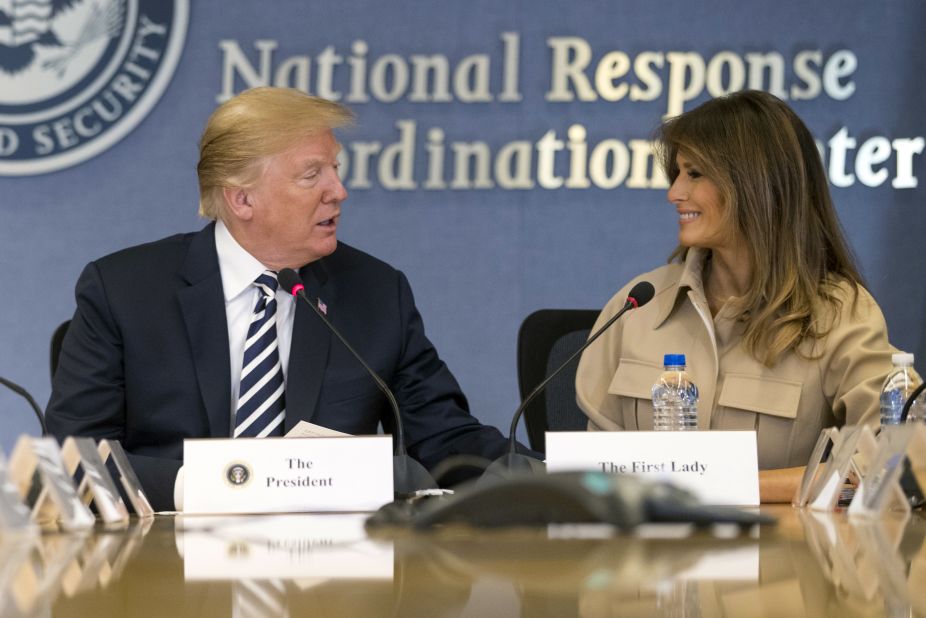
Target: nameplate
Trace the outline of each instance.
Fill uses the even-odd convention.
[[[754,431],[704,431],[676,432],[621,431],[617,432],[546,432],[547,470],[551,472],[578,470],[595,470],[607,473],[630,474],[643,478],[670,482],[693,493],[704,505],[759,505],[758,473],[756,435]]]
[[[68,473],[74,478],[80,468],[82,477],[77,488],[77,493],[85,504],[93,503],[102,520],[108,524],[128,524],[129,514],[98,451],[94,438],[69,436],[64,441],[61,448],[61,454]]]
[[[832,463],[832,452],[839,430],[835,427],[829,427],[821,430],[810,458],[802,476],[801,482],[792,501],[792,506],[800,508],[806,506],[812,499],[818,495],[826,480],[830,476],[827,471]]]
[[[151,518],[155,513],[143,490],[140,482],[119,441],[103,439],[99,442],[98,449],[99,454],[104,464],[111,459],[114,463],[121,484],[136,514],[141,518]]]
[[[865,425],[859,426],[843,426],[836,434],[833,443],[831,458],[832,463],[820,477],[819,488],[814,488],[809,496],[810,508],[814,510],[830,511],[836,508],[843,489],[850,480],[854,482],[865,477],[871,461],[877,452],[877,443],[871,428]]]
[[[855,498],[850,506],[850,514],[871,517],[877,517],[892,509],[911,510],[901,483],[907,461],[909,461],[910,473],[920,488],[926,487],[926,428],[920,423],[908,423],[883,427],[878,437],[878,449],[869,466],[868,472],[862,479]]]
[[[0,537],[14,531],[33,533],[37,531],[35,526],[30,517],[30,512],[22,502],[20,495],[9,476],[6,459],[0,451]]]
[[[392,441],[390,436],[359,436],[342,438],[197,439],[184,441],[184,513],[242,513],[372,511],[393,500]]]
[[[10,458],[9,465],[10,475],[26,505],[31,511],[33,520],[42,524],[49,523],[56,523],[64,530],[71,531],[82,530],[93,527],[95,520],[94,516],[81,500],[71,477],[65,468],[57,441],[51,437],[37,438],[29,436],[22,436],[18,439]]]

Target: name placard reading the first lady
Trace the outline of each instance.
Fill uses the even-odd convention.
[[[297,439],[285,438],[240,439],[200,439],[184,441],[184,513],[239,513],[372,511],[393,500],[392,441],[390,436],[355,436],[357,437]]]
[[[743,506],[759,504],[756,434],[752,431],[619,431],[615,432],[546,432],[547,471],[589,470],[636,475],[643,478],[670,482],[694,493],[703,504]]]

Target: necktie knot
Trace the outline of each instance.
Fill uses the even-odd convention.
[[[273,297],[278,289],[278,285],[277,273],[267,270],[258,276],[254,283],[257,286],[261,289],[263,295],[267,297]]]

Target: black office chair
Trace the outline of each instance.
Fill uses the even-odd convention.
[[[53,333],[51,340],[50,351],[50,368],[52,381],[53,380],[58,364],[63,340],[70,324],[70,320],[67,320],[58,326]]]
[[[585,342],[593,325],[599,314],[599,310],[555,309],[543,309],[530,314],[523,322],[519,330],[517,359],[519,388],[522,401],[543,380]],[[575,373],[578,360],[559,375],[529,404],[524,413],[530,446],[536,451],[545,452],[545,431],[581,431],[587,427],[587,418],[575,402]]]

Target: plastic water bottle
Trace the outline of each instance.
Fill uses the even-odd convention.
[[[686,359],[684,354],[665,354],[664,359],[664,371],[652,388],[652,399],[654,407],[654,429],[658,431],[670,431],[697,430],[697,404],[699,396],[697,387],[691,380],[686,370]]]
[[[909,396],[919,383],[913,370],[914,355],[909,353],[892,354],[893,369],[883,384],[880,395],[880,418],[882,426],[899,424],[903,408]],[[907,421],[912,421],[921,415],[915,403],[911,408]]]

